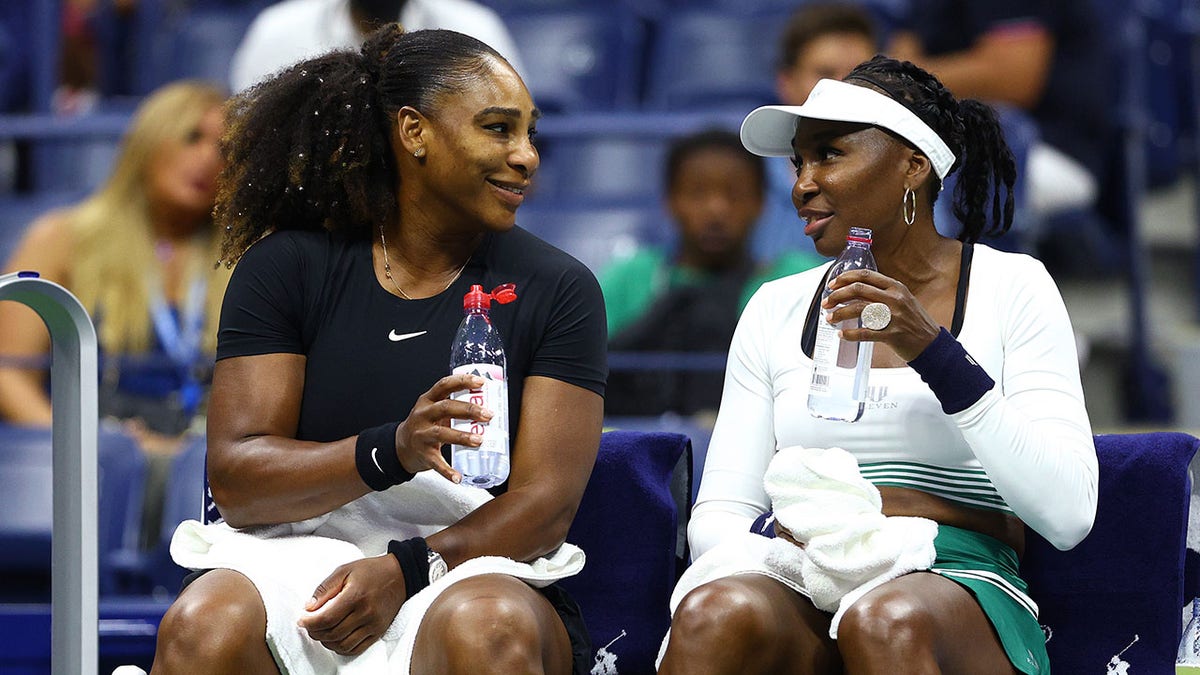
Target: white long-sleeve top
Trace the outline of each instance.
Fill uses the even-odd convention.
[[[744,310],[732,342],[719,414],[710,443],[697,501],[689,526],[689,543],[696,558],[732,534],[746,532],[755,518],[771,507],[761,480],[776,450],[791,446],[844,448],[856,457],[864,476],[874,484],[919,489],[968,506],[1011,512],[1060,549],[1071,549],[1090,531],[1096,512],[1098,468],[1091,428],[1084,404],[1073,331],[1059,291],[1041,263],[1029,256],[1002,252],[976,244],[969,274],[969,287],[959,340],[997,385],[967,409],[947,416],[929,388],[911,368],[873,368],[869,374],[868,404],[858,423],[814,419],[806,409],[812,363],[800,346],[808,309],[828,266],[763,284]]]

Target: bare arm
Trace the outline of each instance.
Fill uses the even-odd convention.
[[[482,506],[454,525],[428,538],[429,547],[441,553],[450,566],[481,555],[502,555],[518,560],[529,560],[554,550],[564,541],[590,476],[599,445],[603,412],[603,400],[599,395],[580,387],[550,378],[533,376],[525,380],[519,436],[512,453],[512,468],[507,492]]]
[[[29,270],[37,271],[43,278],[68,287],[72,243],[67,222],[61,214],[50,214],[33,223],[5,267],[6,272]],[[51,421],[51,403],[44,389],[45,371],[37,368],[12,368],[0,362],[0,419],[19,424],[49,425]],[[0,302],[0,358],[32,361],[48,355],[50,347],[49,333],[41,319],[32,309],[15,302]]]
[[[215,500],[228,523],[234,527],[297,521],[325,514],[371,491],[357,471],[355,460],[357,435],[329,443],[296,440],[305,374],[306,357],[296,354],[279,353],[222,359],[215,368],[208,419],[208,450],[210,483]],[[479,446],[479,439],[449,427],[450,418],[483,420],[487,417],[478,405],[448,399],[452,392],[483,384],[479,378],[466,375],[446,376],[418,398],[407,418],[398,426],[393,449],[404,469],[413,473],[432,468],[450,480],[459,480],[458,474],[445,461],[439,449],[445,443]]]
[[[1054,36],[1044,27],[1031,23],[1009,28],[997,29],[983,35],[966,50],[934,56],[926,55],[919,38],[911,32],[899,32],[888,47],[888,53],[896,58],[911,61],[935,74],[956,96],[1010,104],[1025,109],[1032,109],[1039,101],[1045,88],[1054,55]]]

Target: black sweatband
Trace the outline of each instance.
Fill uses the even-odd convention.
[[[401,541],[393,540],[388,543],[388,552],[396,558],[400,566],[405,581],[406,597],[411,598],[429,585],[429,563],[428,559],[429,551],[426,541],[421,536]]]
[[[355,459],[358,472],[363,481],[375,491],[382,491],[411,479],[415,475],[405,470],[400,462],[395,450],[396,445],[395,436],[399,423],[393,422],[359,432],[356,442]]]
[[[919,374],[939,401],[945,414],[958,413],[974,404],[995,386],[995,382],[987,373],[966,351],[964,347],[943,327],[933,342],[920,354],[907,364]]]

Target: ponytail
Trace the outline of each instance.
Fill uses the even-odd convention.
[[[975,100],[965,99],[958,103],[965,130],[960,172],[955,191],[953,208],[955,216],[964,224],[958,239],[972,244],[982,236],[996,237],[1004,234],[1011,226],[1014,212],[1013,189],[1016,179],[1015,159],[1003,136],[1002,130],[992,108]]]
[[[220,259],[231,267],[250,245],[272,230],[339,230],[353,237],[370,237],[380,224],[394,221],[397,209],[394,191],[396,171],[390,148],[390,124],[377,93],[379,63],[403,32],[394,24],[373,34],[361,53],[340,51],[302,62],[234,98],[227,106],[228,129],[222,145],[226,168],[221,175],[214,216],[225,234]]]
[[[954,195],[953,211],[964,227],[958,238],[963,242],[974,243],[982,236],[999,236],[1008,231],[1011,226],[1014,211],[1012,190],[1016,179],[1015,161],[993,110],[980,102],[969,99],[958,100],[936,77],[912,63],[879,55],[855,67],[844,79],[861,78],[881,89],[931,127],[955,153],[957,159],[949,172],[960,171]],[[931,179],[930,203],[936,202],[942,182],[934,175]]]

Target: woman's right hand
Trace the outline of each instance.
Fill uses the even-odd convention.
[[[432,469],[455,483],[462,482],[461,474],[453,469],[442,456],[441,449],[445,443],[475,447],[481,446],[482,435],[451,429],[450,419],[460,419],[488,422],[494,413],[476,404],[449,398],[454,392],[483,387],[484,379],[476,375],[461,374],[444,377],[418,398],[407,418],[398,426],[396,433],[396,453],[403,468],[411,473]]]

